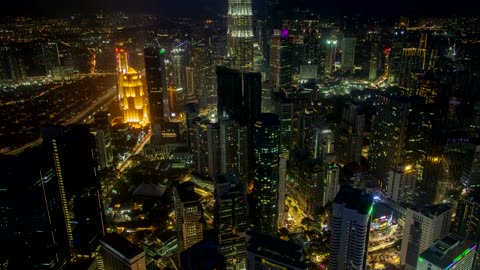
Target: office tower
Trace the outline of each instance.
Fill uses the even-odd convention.
[[[215,66],[219,64],[214,62],[217,55],[214,50],[213,46],[209,44],[197,44],[192,53],[192,58],[194,77],[194,84],[195,86],[193,90],[195,94],[199,101],[199,109],[207,109],[209,104],[215,104],[217,95],[216,90],[216,81]]]
[[[336,59],[337,45],[337,41],[335,40],[330,40],[330,39],[326,41],[325,50],[325,64],[324,62],[325,68],[325,75],[331,76],[333,73]]]
[[[141,76],[135,69],[128,67],[128,70],[121,74],[119,74],[119,96],[120,106],[123,113],[123,121],[136,127],[141,127],[147,125],[149,122],[148,116],[147,101],[147,95],[145,92],[143,82]]]
[[[341,69],[342,71],[353,72],[353,70],[355,66],[355,56],[356,38],[354,37],[343,37],[341,47],[342,51],[341,58]]]
[[[100,252],[101,258],[102,256],[103,268],[105,270],[144,270],[148,268],[146,268],[145,251],[141,248],[133,244],[129,241],[121,236],[115,233],[108,233],[100,240],[101,247]]]
[[[247,179],[248,158],[247,127],[239,125],[237,122],[229,120],[230,121],[223,121],[219,123],[219,139],[217,147],[220,147],[220,174],[224,175],[233,173],[237,175],[243,180]]]
[[[480,144],[475,141],[469,143],[464,157],[463,170],[461,178],[461,182],[465,187],[469,188],[480,187]]]
[[[165,122],[164,101],[164,92],[166,89],[166,83],[165,54],[165,49],[161,49],[156,47],[148,47],[144,49],[145,72],[147,88],[148,98],[149,118],[151,123],[152,137],[152,142],[156,144],[161,143],[161,132]]]
[[[184,183],[175,183],[174,193],[174,197],[177,238],[179,253],[199,242],[203,239],[203,209],[194,190],[194,185],[190,182],[186,182]]]
[[[101,170],[113,166],[113,159],[112,142],[110,128],[110,114],[105,111],[101,111],[94,114],[94,125],[92,129],[95,136],[96,143],[96,147],[97,159],[98,170]]]
[[[340,188],[340,169],[337,163],[329,163],[325,162],[323,165],[323,179],[324,193],[322,197],[323,201],[322,202],[322,206],[324,206],[331,202],[333,202],[337,193],[339,192]]]
[[[288,32],[288,29],[283,29],[281,30],[275,29],[270,41],[270,80],[273,81],[275,89],[289,89],[292,82],[291,52],[290,43]]]
[[[224,67],[217,67],[217,81],[218,87],[217,91],[218,101],[217,107],[218,113],[218,123],[220,120],[227,119],[234,120],[243,126],[253,124],[256,118],[260,114],[261,108],[261,94],[262,90],[261,85],[261,75],[258,73],[244,73]]]
[[[39,147],[26,150],[18,156],[12,156],[0,155],[0,210],[1,214],[0,225],[0,269],[44,269],[48,265],[52,269],[61,269],[72,257],[72,247],[67,232],[71,232],[70,215],[68,208],[68,202],[65,197],[65,191],[62,178],[58,178],[55,173],[54,167],[45,157]]]
[[[47,158],[55,167],[55,172],[56,176],[59,180],[60,189],[64,188],[65,192],[60,194],[62,203],[66,203],[61,207],[68,207],[68,215],[65,216],[69,223],[67,227],[67,235],[73,246],[74,252],[77,255],[92,256],[96,249],[103,234],[105,229],[102,200],[100,189],[100,183],[96,173],[95,150],[94,139],[90,132],[89,126],[85,125],[71,125],[67,126],[45,126],[41,128],[41,132],[43,140],[43,146],[46,152]]]
[[[473,189],[463,198],[459,200],[456,210],[455,219],[455,226],[454,230],[455,232],[464,236],[468,239],[474,241],[478,245],[480,242],[480,193],[477,189]],[[475,262],[475,269],[480,269],[480,261],[477,253],[477,258]]]
[[[302,28],[304,49],[304,59],[303,64],[314,64],[318,65],[320,60],[320,41],[321,37],[319,17],[315,18],[305,18],[303,21],[301,28]]]
[[[371,81],[375,81],[377,78],[377,73],[379,61],[379,44],[376,42],[373,43],[371,47],[370,57],[369,64],[369,71],[368,80]]]
[[[433,72],[425,72],[425,73],[418,77],[417,78],[416,85],[417,83],[416,90],[416,95],[418,95],[424,98],[426,104],[436,103],[438,99],[439,91],[440,79],[436,78]]]
[[[211,124],[207,126],[207,131],[208,163],[208,176],[213,177],[221,174],[221,153],[219,145],[220,139],[220,129],[218,124]]]
[[[285,205],[286,191],[287,169],[288,155],[282,154],[280,154],[279,165],[279,175],[278,198],[278,227],[280,227],[284,226],[284,221],[286,221],[288,217],[288,211],[286,211]]]
[[[361,162],[361,155],[363,144],[363,135],[365,128],[365,114],[359,106],[352,103],[348,103],[344,105],[342,113],[342,120],[336,132],[337,134],[335,144],[337,161],[341,164],[347,164],[353,161],[357,162],[359,165]]]
[[[313,155],[313,159],[321,159],[327,162],[335,162],[335,143],[334,139],[335,139],[334,133],[332,129],[325,125],[321,124],[314,127],[314,133],[313,144],[310,149]]]
[[[316,210],[318,210],[322,205],[325,186],[323,183],[323,167],[322,160],[318,159],[312,159],[307,151],[303,150],[295,151],[290,157],[289,172],[289,191],[296,200],[300,209],[302,209],[308,215],[314,215]]]
[[[253,48],[254,38],[252,22],[252,0],[228,0],[227,29],[227,58],[229,58],[231,62],[230,67],[240,71],[252,71],[253,67]]]
[[[219,244],[219,251],[226,259],[227,265],[227,269],[246,269],[246,232],[249,227],[247,195],[246,190],[246,183],[241,181],[238,177],[232,174],[214,177],[215,193],[215,229],[218,234]]]
[[[210,240],[202,240],[185,250],[180,253],[180,270],[222,270],[227,269],[227,263],[225,258],[218,250],[218,243],[214,241]]]
[[[291,100],[287,99],[287,98],[284,92],[273,92],[273,99],[274,113],[278,115],[281,123],[280,130],[281,134],[280,135],[280,143],[281,153],[289,153],[292,147],[293,143],[293,128],[294,108],[294,104]]]
[[[372,132],[369,157],[369,161],[372,173],[384,181],[385,181],[388,172],[392,167],[404,164],[417,163],[416,150],[422,146],[414,145],[410,145],[417,141],[411,139],[415,136],[424,136],[417,129],[422,121],[418,121],[419,113],[417,106],[422,102],[414,97],[387,95],[381,95],[378,101],[378,109],[372,125]]]
[[[422,48],[403,48],[400,61],[400,66],[398,76],[398,84],[400,88],[404,90],[408,94],[413,95],[416,91],[416,87],[417,77],[423,74],[427,70],[433,70],[435,63],[436,56],[437,52],[435,49],[429,50]]]
[[[254,171],[253,192],[255,203],[256,229],[262,232],[272,235],[276,235],[278,228],[278,189],[279,181],[280,127],[280,122],[277,115],[269,113],[260,115],[255,124],[254,137]]]
[[[362,190],[347,186],[342,186],[336,196],[333,202],[333,208],[331,220],[331,231],[330,248],[329,269],[365,269],[366,263],[370,224],[370,217],[373,207],[373,196],[370,194],[365,194]]]
[[[183,91],[186,87],[186,83],[185,76],[186,68],[185,49],[182,47],[184,43],[181,43],[181,44],[174,48],[171,52],[172,67],[173,85],[178,89],[182,89]]]
[[[167,88],[168,99],[169,117],[175,117],[178,111],[177,109],[179,108],[179,102],[177,96],[177,89],[175,86],[171,85]]]
[[[43,64],[45,68],[45,72],[46,76],[53,77],[54,75],[54,69],[59,67],[61,65],[60,60],[58,45],[56,42],[48,42],[43,44],[42,45],[42,56]]]
[[[416,177],[415,170],[414,166],[410,164],[411,165],[397,166],[389,171],[388,176],[386,190],[386,197],[394,202],[398,202],[409,198],[412,192],[415,192],[416,188]]]
[[[405,225],[403,231],[403,239],[400,254],[400,261],[401,265],[405,265],[405,269],[416,269],[418,258],[418,256],[430,246],[435,240],[440,239],[447,235],[450,231],[451,220],[453,211],[452,206],[445,204],[439,204],[437,205],[427,206],[420,208],[408,208],[405,214]]]
[[[445,269],[458,270],[472,270],[477,246],[474,242],[455,234],[450,234],[433,243],[428,249],[421,253],[418,258],[417,269],[420,270],[441,270]]]
[[[326,122],[325,114],[319,110],[315,108],[306,108],[298,113],[298,135],[296,145],[296,149],[303,149],[312,150],[312,146],[314,143],[315,131],[315,127],[316,127]]]
[[[274,91],[274,86],[273,82],[269,81],[264,81],[266,82],[262,82],[261,106],[261,112],[264,113],[269,113],[274,112],[272,95]]]
[[[309,269],[305,261],[302,248],[300,245],[293,243],[262,233],[261,231],[249,230],[247,233],[247,256],[248,264],[247,269],[280,269],[303,270]]]
[[[192,121],[189,133],[190,135],[190,140],[192,156],[193,165],[196,172],[205,177],[208,177],[210,171],[209,168],[209,154],[208,156],[209,151],[208,144],[209,146],[208,135],[208,128],[209,122],[206,120],[202,120],[202,118],[197,118]]]

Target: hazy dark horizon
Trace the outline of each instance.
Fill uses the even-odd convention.
[[[182,0],[178,1],[164,0],[83,0],[77,1],[55,0],[17,0],[9,3],[9,7],[0,10],[0,16],[44,16],[51,17],[64,16],[79,13],[97,13],[101,11],[107,12],[112,11],[122,11],[132,14],[156,14],[164,16],[180,16],[198,18],[211,17],[217,15],[226,14],[228,0]],[[401,15],[410,16],[449,16],[455,14],[472,16],[479,15],[480,3],[467,0],[460,0],[453,2],[451,6],[446,6],[441,2],[430,0],[425,1],[405,0],[396,2],[392,1],[381,1],[377,0],[367,1],[346,0],[342,1],[326,1],[297,0],[293,1],[286,1],[289,6],[284,9],[290,10],[295,7],[302,8],[309,8],[321,15],[330,16],[338,16],[356,13],[379,17],[397,16]],[[263,13],[264,0],[257,1],[253,0],[254,13],[259,14]]]

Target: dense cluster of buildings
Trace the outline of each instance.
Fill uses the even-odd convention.
[[[355,15],[342,18],[341,25],[310,14],[292,11],[282,18],[278,1],[267,1],[267,16],[258,20],[253,17],[251,0],[229,0],[225,27],[215,26],[213,20],[206,20],[189,35],[157,33],[151,40],[134,42],[121,31],[114,43],[110,70],[117,78],[115,99],[121,126],[148,130],[148,142],[143,152],[149,159],[170,161],[175,150],[185,146],[186,153],[175,157],[180,164],[213,186],[213,233],[207,230],[205,208],[196,183],[171,178],[176,240],[174,262],[181,269],[307,269],[315,267],[333,269],[370,269],[369,240],[374,234],[389,234],[394,225],[400,227],[401,240],[384,249],[398,245],[400,267],[407,269],[473,269],[480,264],[477,247],[480,242],[480,143],[480,102],[477,33],[464,24],[464,20],[409,19],[404,17],[390,24],[387,20],[369,21]],[[68,269],[72,264],[86,262],[98,269],[147,269],[157,258],[115,233],[107,232],[99,171],[114,169],[112,117],[109,112],[97,112],[90,124],[46,125],[41,126],[41,144],[16,155],[0,155],[0,269]],[[41,43],[41,76],[68,82],[76,72],[72,54],[63,54],[58,42]],[[16,48],[3,46],[0,52],[0,81],[9,84],[28,81],[25,65]],[[315,224],[311,239],[300,243],[281,239],[279,230],[303,231],[308,220]],[[329,237],[328,253],[314,253],[309,246],[321,237]],[[122,29],[126,18],[115,16],[100,29]],[[17,40],[18,35],[4,30],[1,34]],[[292,218],[293,211],[303,219]]]

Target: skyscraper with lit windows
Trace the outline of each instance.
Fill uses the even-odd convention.
[[[252,0],[228,0],[227,29],[227,56],[230,60],[230,66],[231,68],[243,71],[253,71],[253,47],[254,39],[252,17],[253,17],[252,10]]]
[[[253,192],[255,203],[256,229],[267,234],[276,235],[278,228],[278,203],[279,181],[279,165],[280,143],[280,120],[276,114],[269,113],[265,113],[260,115],[256,122],[254,132],[254,157],[255,161],[254,170],[254,183]]]

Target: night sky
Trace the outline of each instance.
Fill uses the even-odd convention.
[[[105,11],[120,10],[133,12],[175,16],[198,17],[206,17],[226,13],[227,0],[10,0],[7,8],[4,1],[0,11],[0,15],[30,15],[63,16],[78,12],[86,12],[93,13],[101,9]],[[332,0],[328,1],[318,0],[286,0],[287,5],[293,5],[312,8],[320,14],[331,15],[347,15],[353,13],[382,16],[399,15],[451,15],[455,13],[459,15],[480,15],[480,1],[464,0],[449,1],[448,6],[439,0],[405,0],[389,1],[373,0],[369,1],[349,0]],[[264,0],[253,0],[256,13],[260,12]]]

